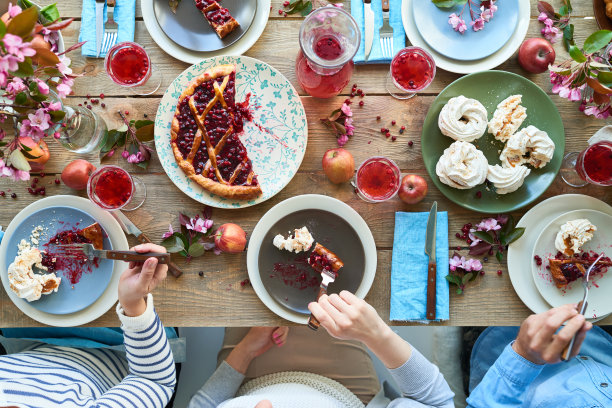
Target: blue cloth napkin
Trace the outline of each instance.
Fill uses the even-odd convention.
[[[0,225],[0,242],[1,242],[4,235],[4,231],[2,231],[2,227]]]
[[[426,318],[428,263],[428,257],[424,252],[426,236],[426,229],[429,212],[409,213],[397,212],[395,216],[395,226],[391,275],[391,290],[390,321],[416,321],[425,323],[429,322]],[[449,285],[445,277],[449,274],[448,212],[438,212],[437,217],[436,248],[437,274],[436,288],[437,292],[436,307],[436,321],[449,320]]]
[[[391,59],[384,59],[382,55],[382,51],[380,43],[379,30],[382,25],[382,4],[381,0],[371,0],[371,7],[374,14],[374,29],[372,49],[369,58],[365,62],[365,45],[364,22],[364,9],[363,0],[351,0],[351,14],[361,29],[361,43],[357,52],[353,60],[357,64],[391,63]],[[393,30],[394,37],[393,42],[394,51],[393,56],[400,50],[406,46],[406,37],[402,22],[401,9],[402,0],[390,0],[390,9],[389,22]]]
[[[82,55],[89,57],[96,57],[96,4],[95,0],[83,0],[81,28],[78,42],[87,41],[81,48]],[[114,21],[118,24],[117,43],[128,41],[134,41],[135,23],[135,12],[136,0],[123,0],[117,1],[114,10]],[[104,11],[104,22],[107,22],[107,9],[105,4]],[[105,54],[101,53],[99,57],[104,58]]]

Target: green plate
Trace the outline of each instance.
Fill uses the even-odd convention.
[[[440,93],[431,106],[425,119],[422,136],[422,154],[426,168],[435,185],[449,199],[459,205],[468,209],[485,213],[501,213],[513,211],[530,204],[546,191],[555,178],[560,168],[565,147],[564,127],[559,112],[550,97],[534,83],[523,77],[513,73],[502,71],[484,71],[465,76],[453,82]],[[512,193],[500,195],[488,190],[484,184],[468,190],[455,189],[442,183],[436,174],[436,165],[444,150],[455,141],[439,132],[438,117],[442,108],[451,98],[461,95],[480,101],[487,110],[490,120],[499,102],[514,94],[523,94],[522,104],[527,110],[527,117],[520,128],[532,125],[546,132],[556,145],[553,158],[544,168],[536,169],[530,166],[531,172],[522,187]],[[485,154],[490,165],[500,164],[499,155],[504,145],[487,132],[473,143]],[[480,190],[483,196],[478,200],[475,194]]]

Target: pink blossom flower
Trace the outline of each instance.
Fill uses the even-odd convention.
[[[8,14],[9,12],[9,17],[12,18],[21,13],[22,12],[22,8],[20,6],[16,5],[12,6],[14,5],[11,3],[9,3]]]
[[[37,78],[35,80],[37,83],[39,92],[43,95],[48,95],[49,93],[49,86],[43,81]]]
[[[18,170],[16,169],[11,177],[12,180],[15,181],[26,181],[30,179],[30,175],[28,171],[20,170]]]
[[[53,135],[54,138],[59,140],[61,137],[61,136],[60,132],[55,132]],[[109,157],[113,155],[111,154],[107,154]],[[114,150],[112,151],[113,153],[114,155]]]
[[[46,112],[44,108],[39,108],[35,114],[28,114],[28,118],[32,127],[36,127],[42,131],[49,129],[50,123],[51,123],[51,119],[50,115]]]
[[[462,35],[467,29],[467,27],[465,21],[455,13],[451,13],[453,14],[450,14],[448,22],[452,27],[455,31],[460,32]]]
[[[597,106],[589,106],[584,108],[584,114],[589,116],[593,116],[599,119],[605,119],[611,116],[610,107],[609,105],[604,108]]]
[[[562,33],[557,27],[546,25],[541,31],[541,32],[547,40],[548,40],[552,43],[554,43],[558,41],[562,38],[563,34]]]
[[[18,63],[21,62],[18,58],[11,54],[8,54],[3,56],[0,60],[0,70],[3,71],[17,71],[18,69]]]
[[[482,220],[476,227],[478,231],[494,231],[499,230],[501,229],[501,225],[499,224],[495,218],[489,218]]]
[[[128,151],[127,150],[123,150],[122,154],[120,155],[125,159],[127,159],[130,155]]]
[[[352,112],[349,105],[345,103],[341,106],[341,110],[346,116],[350,117],[352,116]]]
[[[169,224],[169,231],[164,233],[162,236],[162,239],[164,239],[168,238],[174,234],[174,232],[173,228],[171,224]]]
[[[339,147],[343,147],[348,141],[348,135],[344,134],[343,134],[338,137],[337,142]]]
[[[457,268],[463,268],[463,266],[465,261],[465,257],[460,257],[456,255],[449,259],[449,266],[451,271],[456,271]]]
[[[5,71],[0,71],[0,87],[4,88],[5,87],[7,86],[8,78],[8,73]]]
[[[30,57],[36,54],[36,51],[30,47],[30,42],[23,42],[22,38],[16,35],[6,33],[2,40],[8,53],[13,55],[17,58],[19,62],[23,62],[25,59],[25,57]]]
[[[49,104],[47,107],[49,111],[57,111],[62,109],[61,103],[58,101],[59,102],[54,102]]]
[[[548,17],[546,13],[543,12],[542,11],[538,17],[538,21],[543,22],[545,22],[546,19],[548,19]]]
[[[129,157],[127,159],[128,163],[135,164],[139,163],[143,161],[144,161],[144,157],[140,151],[135,154],[129,155]]]
[[[478,31],[483,29],[484,28],[485,20],[481,17],[480,17],[475,20],[471,22],[470,23],[474,31]]]
[[[199,215],[194,216],[196,217],[190,219],[189,223],[185,225],[188,230],[191,230],[195,232],[206,233],[208,229],[207,227],[206,229],[206,221],[209,221],[199,217]]]
[[[208,230],[208,229],[212,228],[212,227],[214,223],[212,219],[205,219],[204,227]]]
[[[64,84],[59,84],[56,89],[60,98],[66,98],[71,92],[71,88],[68,86]]]
[[[69,75],[73,72],[71,68],[69,67],[71,63],[71,59],[64,55],[60,57],[60,63],[56,64],[58,69],[62,75]]]
[[[466,24],[464,20],[461,20],[459,24],[456,29],[460,34],[463,34],[467,29],[467,28]]]
[[[21,137],[27,136],[32,138],[36,143],[46,135],[39,127],[31,125],[31,121],[28,119],[24,119],[21,124],[20,133]]]
[[[476,246],[477,244],[481,242],[481,240],[474,235],[473,234],[476,230],[471,228],[468,234],[468,238],[471,240],[470,247]]]
[[[348,116],[345,120],[344,124],[346,131],[346,135],[351,136],[354,134],[355,127],[353,125],[353,119],[349,117]]]
[[[10,83],[7,86],[6,90],[7,94],[16,95],[21,92],[23,91],[27,88],[25,84],[22,79],[18,77],[14,77]]]
[[[479,260],[475,259],[469,259],[464,262],[463,267],[466,271],[478,271],[482,270],[482,264]]]

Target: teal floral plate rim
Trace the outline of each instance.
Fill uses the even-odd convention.
[[[308,127],[305,111],[300,98],[294,87],[279,71],[262,61],[244,56],[219,56],[206,59],[186,69],[174,80],[166,91],[158,108],[155,120],[155,143],[157,154],[166,173],[173,183],[188,196],[204,204],[218,208],[244,208],[266,201],[281,191],[293,178],[301,165],[306,149],[308,137]],[[209,192],[187,177],[177,164],[170,145],[170,130],[178,99],[189,82],[210,68],[223,64],[236,64],[236,101],[243,101],[250,92],[250,105],[253,109],[253,120],[245,123],[244,130],[240,137],[248,152],[263,192],[261,196],[251,200],[234,200],[221,197]]]

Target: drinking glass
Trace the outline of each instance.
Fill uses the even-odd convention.
[[[69,106],[63,106],[66,113],[63,123],[58,129],[60,135],[57,140],[63,147],[72,152],[82,154],[98,151],[103,147],[106,141],[107,130],[107,126],[104,120],[96,113],[86,107],[78,106],[73,107]]]
[[[400,183],[401,171],[394,161],[384,157],[376,156],[368,159],[361,164],[356,173],[354,183],[358,196],[365,201],[372,203],[377,203],[387,201],[396,195],[400,188]]]
[[[121,209],[125,211],[132,211],[142,206],[146,197],[146,187],[143,181],[137,177],[131,175],[125,170],[119,167],[111,165],[107,165],[99,168],[91,174],[87,186],[87,193],[91,201],[103,209],[111,211]]]
[[[354,65],[352,60],[358,49],[361,39],[361,32],[354,18],[344,10],[333,6],[319,8],[309,14],[303,22],[300,29],[299,38],[300,49],[296,61],[296,73],[298,81],[305,92],[314,97],[323,98],[328,98],[338,95],[350,81],[353,71]]]
[[[386,87],[391,96],[397,99],[409,99],[416,95],[416,93],[425,89],[430,85],[434,78],[436,73],[436,66],[432,56],[428,52],[421,48],[417,47],[406,47],[398,52],[393,59],[390,65],[390,70],[386,82]]]
[[[576,152],[568,153],[564,158],[562,163],[561,172],[562,179],[569,185],[573,187],[582,187],[591,184],[602,186],[612,186],[612,141],[600,141],[589,146],[581,152]]]
[[[152,94],[159,89],[162,79],[162,73],[154,66],[144,48],[138,44],[133,42],[123,42],[117,44],[110,49],[105,58],[105,68],[108,75],[112,81],[119,85],[130,89],[134,94],[141,95],[148,95]]]

